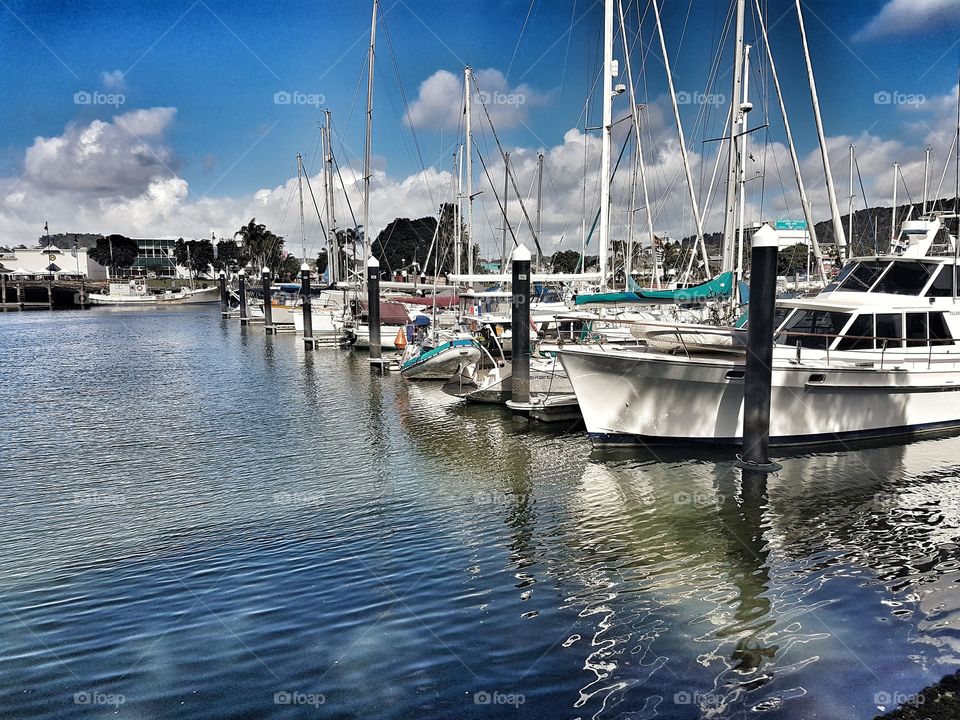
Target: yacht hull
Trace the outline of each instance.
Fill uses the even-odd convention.
[[[561,359],[577,396],[589,436],[596,444],[617,445],[672,443],[702,443],[724,445],[742,445],[744,362],[725,358],[689,358],[646,352],[573,349],[561,351]],[[798,365],[782,359],[775,361],[772,375],[770,434],[771,445],[805,445],[841,443],[850,440],[908,435],[960,427],[960,378],[956,370],[834,367],[815,363]]]

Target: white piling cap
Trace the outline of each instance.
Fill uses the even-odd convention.
[[[307,263],[303,263],[301,266],[301,271],[309,271],[310,269],[309,265]]]
[[[529,250],[523,243],[517,245],[513,251],[511,258],[512,262],[523,261],[527,262],[531,261],[531,254]]]
[[[768,223],[764,223],[761,228],[756,231],[752,238],[752,247],[779,247],[779,237],[777,233]]]
[[[268,267],[264,266],[261,271],[261,274],[265,275],[269,275],[271,271]]]
[[[246,274],[244,269],[242,267],[239,271],[238,276],[240,277],[244,277]]]
[[[219,273],[219,277],[225,277],[225,272],[224,270],[220,270]]]
[[[366,264],[368,268],[379,268],[380,264],[378,260],[375,256],[371,255],[368,259]]]

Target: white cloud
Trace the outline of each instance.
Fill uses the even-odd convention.
[[[960,0],[889,0],[879,13],[875,16],[854,36],[856,40],[861,40],[916,31],[920,31],[924,34],[932,29],[940,29],[944,23],[956,24],[960,13]]]
[[[549,102],[549,94],[539,92],[526,83],[510,86],[501,72],[493,68],[474,70],[473,75],[478,92],[474,93],[474,123],[487,121],[483,106],[498,130],[513,128],[527,120],[530,108],[541,106]],[[418,96],[407,109],[407,120],[414,128],[439,129],[456,129],[461,125],[464,106],[463,77],[441,69],[422,82],[419,88]]]
[[[119,70],[108,71],[101,72],[101,80],[104,88],[108,90],[114,90],[121,91],[125,89],[125,76],[123,71]]]

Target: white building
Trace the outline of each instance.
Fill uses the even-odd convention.
[[[51,275],[50,266],[53,265],[60,270],[52,273],[57,278],[65,279],[80,276],[90,280],[107,280],[107,269],[90,259],[86,247],[73,250],[62,250],[53,246],[45,248],[17,248],[7,251],[0,251],[0,263],[3,267],[2,272],[28,277],[27,275],[46,278]]]

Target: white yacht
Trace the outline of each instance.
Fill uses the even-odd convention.
[[[206,288],[194,289],[183,287],[176,291],[167,290],[156,293],[151,291],[146,284],[146,280],[137,278],[126,282],[109,282],[109,289],[103,292],[88,293],[87,302],[94,305],[103,305],[131,307],[209,303],[219,302],[219,289],[215,286]]]
[[[774,340],[770,433],[771,444],[812,444],[858,438],[906,435],[960,426],[960,371],[960,317],[955,238],[945,231],[938,216],[905,223],[887,254],[852,259],[833,282],[814,298],[777,301],[778,322]],[[607,346],[565,346],[559,355],[578,399],[588,433],[596,443],[615,444],[677,442],[741,444],[745,354],[693,346],[665,351]]]

